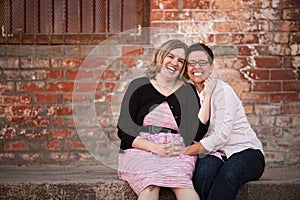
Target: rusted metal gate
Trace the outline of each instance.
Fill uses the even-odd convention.
[[[145,26],[149,26],[149,2],[146,0],[0,0],[0,16],[1,36],[0,43],[5,44],[74,44],[95,43],[105,39],[110,36],[120,32],[136,28],[138,25]]]

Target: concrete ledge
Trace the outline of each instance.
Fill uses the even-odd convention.
[[[115,171],[101,165],[91,166],[47,166],[0,166],[0,199],[70,199],[74,200],[93,199],[103,199],[117,200],[119,199],[128,200],[136,199],[136,196],[128,185],[128,184],[118,179]],[[241,188],[238,195],[237,200],[300,200],[300,166],[287,166],[285,167],[267,168],[262,178],[258,181],[248,183]],[[164,188],[161,193],[161,200],[171,200],[175,199],[174,194],[168,189]]]

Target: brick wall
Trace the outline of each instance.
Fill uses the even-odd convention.
[[[151,35],[151,45],[141,45],[132,38],[121,42],[114,38],[98,46],[88,45],[49,46],[45,45],[0,45],[0,164],[92,164],[116,158],[116,153],[108,153],[116,150],[118,144],[115,127],[119,109],[119,104],[126,84],[131,79],[142,74],[145,65],[152,56],[152,46],[157,45],[169,38],[178,38],[190,43],[201,41],[211,45],[216,55],[215,65],[221,77],[232,85],[242,100],[250,122],[263,143],[268,164],[292,164],[299,163],[300,119],[300,105],[299,100],[300,78],[300,2],[292,0],[253,1],[227,0],[206,0],[200,1],[168,0],[151,0],[151,28],[158,27],[168,30]]]

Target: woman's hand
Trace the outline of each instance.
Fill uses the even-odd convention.
[[[205,80],[204,85],[203,93],[204,97],[208,98],[206,97],[210,98],[214,90],[216,85],[217,79],[212,77],[213,76],[210,76]]]
[[[184,154],[189,155],[195,155],[203,153],[207,152],[206,151],[203,147],[201,143],[199,142],[195,142],[195,143],[187,147],[185,152],[184,153]]]
[[[166,143],[164,144],[157,144],[157,145],[152,152],[158,155],[163,156],[171,157],[172,156],[177,156],[184,153],[186,149],[187,148],[182,146],[182,145],[174,143]]]

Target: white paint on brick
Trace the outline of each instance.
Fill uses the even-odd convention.
[[[271,3],[273,8],[277,8],[279,6],[280,0],[272,0],[272,2]]]
[[[251,84],[251,90],[253,90],[255,83],[253,77],[253,73],[250,74],[248,70],[256,68],[256,63],[254,57],[259,55],[257,51],[253,46],[249,45],[248,46],[251,50],[251,57],[250,55],[247,59],[248,63],[248,65],[243,68],[242,68],[238,71],[243,74],[244,78],[248,80]],[[259,79],[260,78],[256,76],[255,79]]]
[[[300,45],[298,44],[294,44],[290,46],[290,47],[292,51],[291,50],[291,55],[296,55],[300,54]]]

